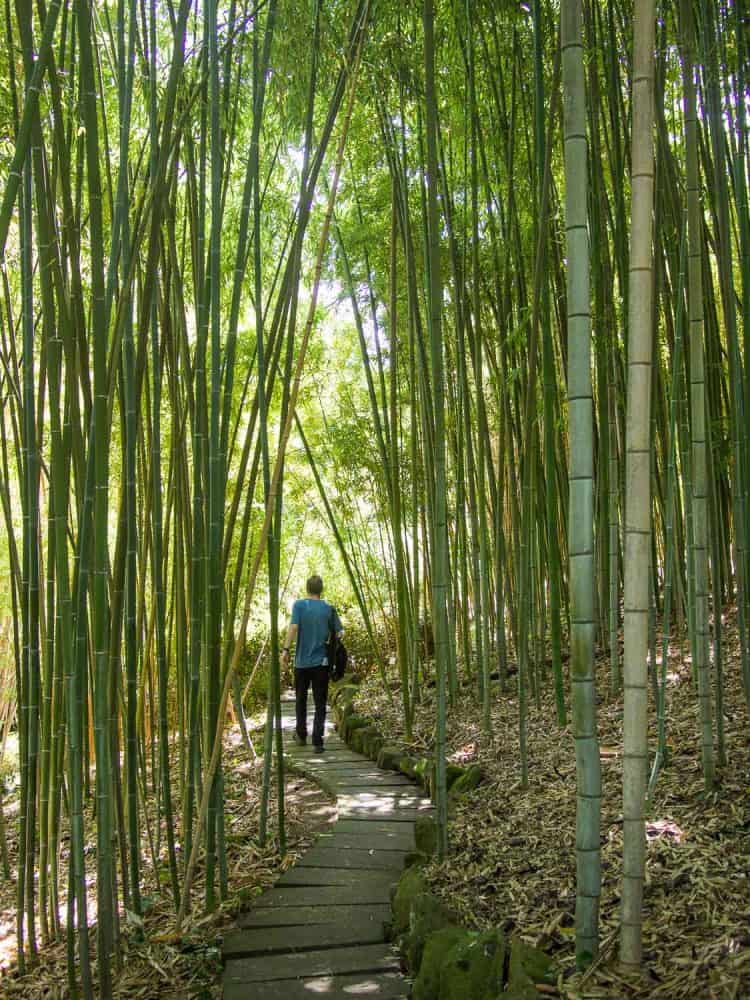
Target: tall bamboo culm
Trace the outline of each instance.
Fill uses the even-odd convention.
[[[582,0],[564,0],[561,11],[561,35],[564,102],[565,208],[568,267],[567,287],[568,327],[568,411],[570,441],[569,516],[568,534],[570,586],[570,669],[576,754],[577,788],[576,848],[577,864],[576,953],[580,964],[586,964],[598,953],[598,925],[601,884],[600,838],[601,780],[597,729],[594,667],[595,609],[594,505],[594,440],[591,374],[591,336],[588,223],[587,215],[588,195]]]
[[[626,429],[626,463],[624,641],[623,676],[624,691],[623,776],[623,876],[620,957],[626,966],[640,966],[642,946],[642,906],[645,860],[644,810],[648,764],[647,720],[647,676],[651,525],[651,397],[653,338],[653,273],[652,220],[654,189],[654,64],[655,0],[636,0],[633,27],[634,50],[633,71],[631,170],[631,228],[628,313],[628,371]]]
[[[698,683],[698,695],[700,710],[701,755],[705,784],[709,788],[713,785],[714,771],[711,698],[709,676],[709,588],[708,557],[709,537],[704,360],[703,285],[702,273],[703,263],[700,187],[698,156],[696,100],[694,77],[694,35],[693,8],[689,0],[681,0],[680,13],[682,45],[685,143],[686,151],[688,245],[688,271],[687,276],[690,370],[690,389],[693,537],[693,572],[690,584],[694,591],[695,640],[693,652],[693,661]]]
[[[436,795],[439,856],[444,856],[447,851],[447,804],[445,751],[446,729],[446,690],[449,652],[448,615],[448,550],[446,466],[445,395],[441,317],[443,306],[440,255],[438,198],[437,109],[435,86],[434,16],[434,0],[425,0],[423,10],[425,77],[425,109],[427,152],[427,251],[429,259],[429,290],[428,294],[431,371],[434,406],[434,494],[435,500],[433,534],[434,538],[432,596],[437,684]]]

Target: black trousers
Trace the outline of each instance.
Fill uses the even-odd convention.
[[[312,687],[315,710],[312,737],[313,745],[319,745],[323,743],[329,675],[329,669],[326,665],[295,669],[296,717],[296,731],[298,736],[304,739],[307,735],[307,710],[308,688]]]

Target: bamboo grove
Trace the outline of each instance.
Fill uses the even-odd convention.
[[[384,625],[393,642],[406,728],[427,683],[437,683],[436,786],[442,852],[446,852],[445,720],[461,684],[473,686],[484,731],[489,731],[493,679],[518,694],[518,778],[527,784],[526,721],[547,684],[555,690],[558,725],[572,724],[578,773],[577,948],[582,963],[597,954],[600,832],[596,695],[624,699],[623,962],[639,964],[645,807],[668,756],[667,651],[673,627],[690,635],[696,708],[694,749],[709,789],[727,762],[722,727],[723,609],[738,620],[742,682],[750,704],[750,436],[750,213],[748,207],[748,16],[740,0],[472,2],[468,0],[221,0],[5,0],[4,13],[0,351],[0,494],[9,571],[3,604],[16,696],[0,723],[17,725],[21,776],[17,924],[19,962],[33,963],[39,947],[67,933],[71,994],[110,996],[124,914],[140,912],[143,867],[163,869],[179,927],[197,902],[196,873],[209,911],[227,896],[221,742],[229,704],[242,721],[241,663],[250,615],[260,611],[270,630],[261,837],[284,837],[278,628],[286,569],[284,486],[290,440],[303,449],[357,607],[375,647]],[[336,359],[330,411],[316,405],[307,371],[320,363],[321,287],[337,287],[358,351],[367,413],[335,456]],[[353,533],[351,480],[376,516]],[[647,742],[647,712],[658,716],[658,744]],[[606,651],[609,669],[595,677],[594,649]],[[375,649],[385,681],[389,658]]]

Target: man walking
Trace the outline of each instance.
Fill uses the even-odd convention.
[[[307,739],[307,704],[308,688],[312,686],[315,711],[312,738],[313,746],[318,753],[324,750],[323,742],[329,674],[329,667],[326,651],[326,644],[332,630],[340,638],[343,633],[343,628],[335,608],[322,599],[323,581],[319,575],[313,575],[306,582],[307,597],[294,602],[291,619],[282,653],[282,665],[287,664],[291,647],[296,639],[295,672],[296,716],[295,742],[303,746]]]

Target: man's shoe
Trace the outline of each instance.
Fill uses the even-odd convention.
[[[295,732],[293,739],[294,739],[294,743],[298,746],[305,746],[307,742],[306,737],[301,737]]]
[[[317,753],[321,753],[324,752],[324,745],[321,743],[316,743],[318,744],[314,744],[314,749]]]

